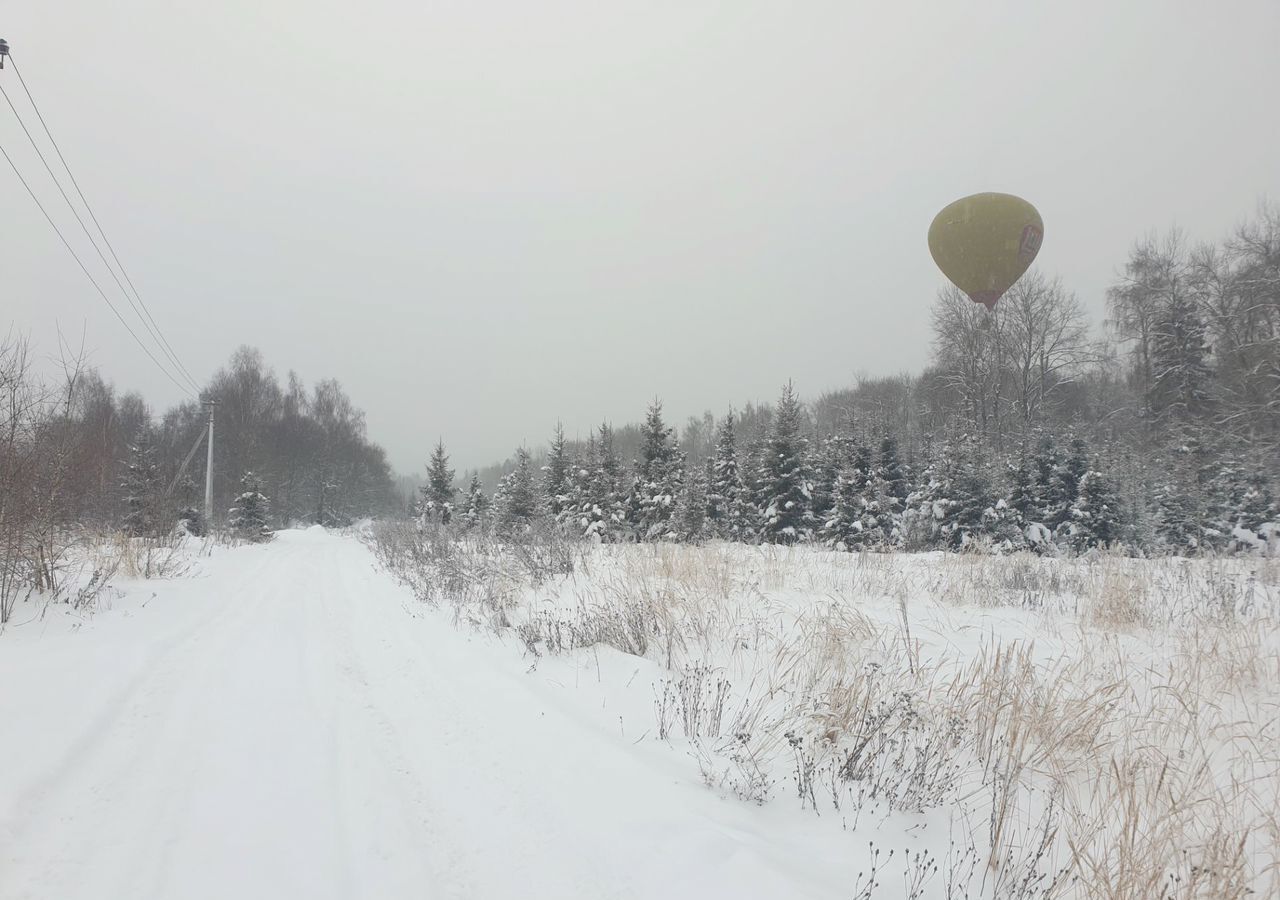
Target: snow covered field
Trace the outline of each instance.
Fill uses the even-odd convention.
[[[1275,890],[1280,779],[1280,640],[1276,639],[1279,572],[1271,561],[1192,562],[835,554],[778,548],[554,545],[514,550],[384,528],[373,539],[314,530],[284,532],[270,545],[216,549],[179,579],[116,582],[92,616],[54,607],[33,621],[25,608],[0,638],[0,897],[736,897],[1235,897]]]

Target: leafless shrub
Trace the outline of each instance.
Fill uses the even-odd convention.
[[[151,538],[134,538],[119,532],[111,536],[107,551],[108,559],[113,558],[119,572],[129,578],[158,579],[181,577],[190,571],[192,563],[184,537],[177,533]]]
[[[475,585],[485,578],[528,653],[562,653],[602,643],[659,661],[673,674],[654,690],[659,739],[683,733],[706,783],[751,803],[767,802],[779,776],[789,777],[804,808],[832,805],[847,829],[941,807],[966,810],[967,835],[942,864],[947,897],[1149,897],[1236,896],[1235,884],[1263,894],[1279,872],[1266,846],[1279,846],[1280,758],[1266,724],[1280,714],[1279,569],[1273,560],[1139,560],[1099,553],[1088,559],[830,553],[797,547],[603,546],[589,550],[591,577],[529,567],[505,546],[411,535],[378,551],[423,567],[430,597],[455,590],[471,610],[489,602]],[[948,653],[954,627],[973,621],[975,610],[1021,622],[1002,638]],[[1049,655],[1018,634],[1032,625],[1058,648]],[[1161,765],[1170,767],[1159,791],[1148,783]]]
[[[581,554],[581,542],[571,539],[560,529],[550,524],[540,523],[516,533],[503,536],[503,547],[519,564],[528,583],[535,587],[560,576],[572,575]]]

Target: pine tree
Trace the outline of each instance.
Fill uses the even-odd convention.
[[[1264,526],[1275,523],[1280,519],[1280,512],[1266,476],[1261,473],[1255,473],[1246,479],[1246,489],[1240,500],[1235,518],[1235,524],[1263,537]]]
[[[1277,508],[1266,475],[1256,471],[1246,475],[1245,466],[1231,455],[1219,454],[1212,474],[1202,478],[1205,496],[1203,544],[1219,549],[1230,550],[1248,550],[1262,546],[1266,539],[1267,525],[1276,521]]]
[[[812,511],[817,521],[824,522],[828,519],[835,505],[840,473],[850,464],[854,441],[845,435],[829,435],[820,445],[815,466],[812,505]]]
[[[456,489],[454,484],[455,472],[448,466],[449,458],[441,439],[433,451],[427,470],[427,484],[421,488],[423,499],[419,509],[420,514],[441,524],[448,524],[452,515]]]
[[[958,451],[947,504],[942,523],[942,531],[948,546],[955,549],[966,547],[986,536],[992,536],[997,517],[994,508],[994,500],[990,482],[978,458],[976,442],[968,438]]]
[[[1028,524],[1037,523],[1051,529],[1059,521],[1069,507],[1069,502],[1064,493],[1064,483],[1060,477],[1064,462],[1051,436],[1045,436],[1039,443],[1032,459],[1034,474],[1034,508],[1027,512]]]
[[[268,526],[269,503],[262,491],[262,481],[251,471],[245,471],[240,480],[241,492],[237,497],[229,515],[228,524],[235,536],[239,539],[255,543],[271,540],[272,534]]]
[[[664,538],[669,530],[675,502],[683,474],[683,457],[675,443],[673,430],[663,422],[661,402],[656,400],[650,406],[641,429],[640,457],[636,460],[635,474],[628,502],[629,518],[639,540],[652,540]]]
[[[801,434],[802,405],[792,386],[789,382],[783,389],[776,412],[773,429],[761,467],[761,482],[767,501],[763,506],[762,537],[771,543],[792,543],[809,539],[816,524],[812,512],[812,479],[807,459],[807,441]]]
[[[1195,499],[1187,493],[1185,486],[1174,477],[1165,480],[1157,485],[1154,498],[1156,509],[1154,534],[1160,547],[1168,552],[1179,553],[1193,552],[1202,546],[1203,532],[1200,524],[1201,514]]]
[[[902,537],[901,521],[903,510],[903,500],[894,495],[892,483],[887,479],[881,465],[876,465],[872,470],[863,492],[865,509],[863,514],[864,536],[864,546],[874,549],[888,549],[898,546]]]
[[[672,537],[683,542],[698,543],[706,536],[707,486],[705,471],[695,466],[687,472],[675,510]]]
[[[1024,458],[1015,464],[1008,464],[1006,471],[1009,488],[1007,494],[996,503],[997,520],[994,524],[994,536],[1006,551],[1025,549],[1030,545],[1034,549],[1040,550],[1049,549],[1044,539],[1046,535],[1038,518],[1036,500],[1036,486],[1031,469]]]
[[[1071,441],[1069,454],[1066,460],[1056,468],[1054,475],[1052,526],[1056,528],[1070,521],[1072,507],[1078,497],[1080,482],[1090,469],[1087,447],[1083,439],[1077,437]]]
[[[505,536],[515,535],[528,531],[540,514],[540,498],[535,482],[532,460],[528,451],[522,447],[517,449],[516,468],[503,478],[495,497],[496,517],[496,527],[499,533]]]
[[[1121,522],[1118,499],[1112,486],[1102,473],[1097,471],[1087,471],[1080,479],[1077,497],[1072,506],[1069,519],[1070,541],[1073,548],[1078,551],[1100,546],[1105,547],[1119,540]]]
[[[574,502],[576,509],[574,513],[579,532],[582,536],[604,541],[617,540],[627,527],[627,516],[621,488],[622,465],[614,449],[613,429],[607,423],[600,426],[595,437],[589,443],[587,457],[584,461]]]
[[[1038,521],[1036,486],[1030,470],[1024,462],[1020,462],[1015,466],[1011,466],[1009,473],[1010,490],[1007,496],[1006,505],[1017,517],[1019,523],[1024,527],[1032,522]]]
[[[949,444],[944,443],[934,455],[932,460],[921,473],[919,482],[907,497],[902,522],[904,545],[911,550],[922,550],[940,546],[944,543],[943,525],[953,502],[950,498],[952,491],[952,450]]]
[[[765,481],[765,466],[770,440],[769,430],[763,417],[758,421],[754,431],[746,446],[745,459],[739,468],[744,482],[746,501],[750,514],[747,524],[747,532],[754,540],[762,537],[764,529],[764,511],[767,507],[769,498],[768,486]]]
[[[462,527],[468,531],[480,528],[485,522],[489,506],[489,499],[484,492],[482,483],[478,473],[472,475],[466,495],[464,507],[460,517]]]
[[[155,450],[148,434],[144,429],[130,448],[130,454],[121,486],[125,493],[127,510],[123,525],[125,532],[132,536],[155,536],[160,528],[158,510],[161,489],[158,469],[155,458]]]
[[[896,439],[888,436],[882,439],[879,451],[878,474],[885,484],[888,494],[900,501],[904,501],[908,494],[908,478],[906,467],[901,463],[899,448]]]
[[[566,478],[565,501],[556,520],[568,533],[578,536],[584,536],[591,521],[592,487],[595,466],[598,456],[594,430],[589,434],[585,450],[572,456]]]
[[[821,529],[824,542],[835,549],[853,551],[863,546],[865,539],[863,518],[866,512],[864,495],[866,486],[866,475],[850,465],[841,470],[837,478],[834,503]]]
[[[707,496],[707,528],[715,536],[725,540],[737,541],[746,540],[751,528],[750,504],[738,464],[734,416],[730,411],[719,428],[715,450],[710,463],[711,468]]]
[[[571,480],[572,464],[562,424],[558,422],[550,446],[546,465],[543,468],[542,491],[546,498],[548,508],[553,516],[559,521],[564,511],[572,502]]]

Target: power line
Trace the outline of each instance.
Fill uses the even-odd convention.
[[[140,348],[165,375],[182,391],[193,399],[197,399],[190,389],[177,380],[174,376],[156,357],[140,339],[95,279],[45,208],[5,149],[0,144],[0,151],[31,198],[55,232],[64,246],[105,302]]]
[[[199,384],[191,375],[173,349],[135,286],[113,247],[73,173],[26,83],[19,68],[10,53],[9,60],[25,93],[61,163],[109,251],[111,256],[155,330],[173,360],[188,380],[199,390]]]
[[[135,302],[123,285],[108,261],[97,241],[87,227],[79,212],[71,201],[58,177],[54,172],[47,159],[17,110],[4,87],[0,83],[0,96],[3,96],[47,172],[92,246],[131,308],[156,345],[168,359],[177,372],[184,376],[194,389],[199,392],[199,385],[190,375],[159,332],[158,326],[154,326],[154,319],[150,325],[139,308],[139,304]],[[75,180],[63,158],[63,164],[74,185]],[[44,120],[33,100],[32,105],[43,124]],[[46,126],[46,132],[57,151],[57,146]],[[93,217],[92,211],[87,202],[85,202],[86,208]],[[16,74],[18,70],[15,63],[14,68]],[[105,233],[102,239],[106,242]],[[83,194],[80,195],[83,201]],[[122,266],[120,271],[124,271]],[[101,228],[99,224],[99,232]]]

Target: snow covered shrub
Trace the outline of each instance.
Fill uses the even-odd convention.
[[[114,557],[114,563],[98,565],[117,567],[126,577],[147,579],[180,577],[191,569],[191,557],[186,551],[183,535],[177,530],[163,537],[148,539],[131,538],[123,533],[117,533],[104,557]]]
[[[197,537],[205,537],[207,533],[207,525],[203,512],[197,506],[187,506],[178,511],[178,527],[181,532]]]
[[[729,682],[705,664],[696,664],[685,668],[675,680],[663,680],[655,705],[660,740],[670,736],[674,723],[679,723],[686,739],[719,738],[730,686]]]
[[[508,553],[517,561],[530,586],[537,586],[556,577],[573,573],[582,549],[559,528],[547,520],[529,522],[523,530],[513,530],[508,532],[504,543]]]

